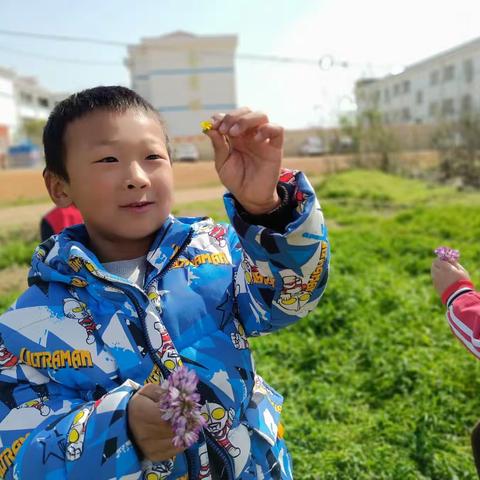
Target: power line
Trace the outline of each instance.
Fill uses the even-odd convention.
[[[264,61],[278,63],[288,63],[301,64],[319,67],[321,70],[326,71],[334,67],[347,68],[361,67],[365,65],[335,59],[332,55],[327,54],[321,56],[317,59],[294,57],[241,53],[237,53],[233,56],[239,60]],[[0,28],[0,35],[34,38],[45,40],[81,43],[86,43],[126,48],[132,45],[125,42],[116,41],[87,37],[78,37],[62,35],[44,34],[31,32],[4,30]],[[222,51],[207,50],[203,51],[198,52],[205,54],[219,56],[231,56]],[[114,63],[84,60],[79,60],[78,63],[101,65],[114,65]],[[63,59],[59,57],[50,57],[43,55],[44,60],[50,59],[56,61],[66,61],[75,63],[75,59]],[[175,46],[161,46],[157,45],[156,48],[167,50],[176,50]],[[383,68],[389,68],[392,66],[380,65],[374,67]],[[20,54],[29,55],[31,53],[23,52]]]
[[[70,63],[87,65],[98,66],[118,66],[122,63],[118,62],[99,61],[82,59],[77,59],[51,56],[37,53],[22,51],[24,50],[13,49],[0,44],[0,52],[4,51],[7,52],[25,56],[32,57],[43,60],[53,61],[61,63]]]
[[[100,44],[113,46],[120,47],[126,47],[129,45],[123,42],[113,41],[87,37],[77,37],[61,35],[45,34],[30,32],[16,31],[4,30],[0,30],[0,34],[10,36],[35,38],[47,40],[62,41],[68,42],[85,43]]]
[[[130,44],[123,42],[106,40],[88,37],[75,37],[62,35],[44,34],[20,31],[0,30],[0,34],[10,36],[36,38],[46,40],[81,43],[86,43],[106,45],[125,48]],[[236,54],[235,57],[248,60],[255,60],[279,62],[284,63],[302,63],[319,66],[318,60],[292,57],[284,57],[269,55],[247,54]],[[221,51],[215,51],[209,50],[201,52],[216,55],[220,55],[222,56],[229,55]],[[168,50],[175,50],[175,46],[157,46],[157,48]]]

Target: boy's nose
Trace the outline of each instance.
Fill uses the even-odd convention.
[[[140,188],[145,188],[149,183],[149,179],[147,173],[138,165],[133,164],[129,170],[127,179],[126,179],[125,183],[128,189]]]

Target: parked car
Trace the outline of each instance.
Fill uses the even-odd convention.
[[[302,156],[310,156],[321,155],[325,153],[325,149],[324,144],[322,139],[317,137],[309,137],[300,145],[298,153]]]
[[[179,161],[187,161],[194,162],[199,160],[199,153],[197,148],[194,144],[188,143],[180,143],[175,145],[173,151],[174,155],[174,160]]]
[[[349,153],[353,152],[355,146],[353,140],[350,136],[346,135],[341,135],[335,137],[332,141],[330,146],[332,153]]]

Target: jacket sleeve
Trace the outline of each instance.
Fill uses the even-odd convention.
[[[462,280],[450,286],[442,295],[442,300],[447,308],[447,312],[446,317],[453,333],[473,355],[480,359],[480,293],[474,290],[474,286],[470,281]]]
[[[1,343],[0,348],[0,478],[29,479],[39,478],[53,480],[78,479],[94,472],[97,479],[124,478],[139,478],[141,471],[141,462],[128,436],[127,407],[130,398],[139,386],[129,380],[95,400],[96,395],[62,385],[52,380],[45,373],[22,361],[22,353],[12,348],[13,354],[9,349],[9,344],[18,345],[22,337],[16,337],[3,323],[9,312],[0,318]]]
[[[231,194],[227,193],[224,198],[227,211],[234,230],[230,230],[230,248],[235,269],[235,297],[236,313],[247,335],[254,336],[271,332],[297,321],[315,308],[326,286],[328,276],[330,252],[327,231],[320,206],[311,185],[301,172],[283,171],[280,181],[295,201],[290,213],[291,219],[282,231],[275,231],[265,226],[249,224],[236,208],[235,200]]]

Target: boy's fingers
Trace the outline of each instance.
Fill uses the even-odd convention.
[[[268,139],[271,146],[276,148],[280,148],[283,146],[284,138],[284,129],[280,126],[268,123],[260,126],[254,138],[256,141],[260,142],[264,141]]]
[[[210,138],[214,150],[215,158],[215,166],[218,172],[229,155],[230,151],[230,146],[227,139],[216,130],[210,130],[205,133]]]
[[[140,388],[136,393],[137,394],[141,395],[148,398],[152,401],[157,403],[160,399],[161,395],[161,391],[158,385],[149,383]]]
[[[160,423],[164,423],[169,425],[169,423],[165,421],[161,418],[162,413],[157,404],[161,397],[161,392],[159,389],[158,385],[152,384],[146,384],[139,390],[135,394],[135,399],[141,409],[143,414],[147,417],[151,416],[151,418],[160,421]]]
[[[217,113],[211,116],[212,123],[212,127],[213,129],[217,129],[217,128],[225,116],[227,114],[223,113]]]
[[[183,452],[186,449],[181,449],[177,448],[172,445],[171,441],[161,441],[156,443],[155,449],[147,453],[146,457],[154,463],[158,463],[167,459],[172,458],[177,455]]]
[[[173,437],[173,431],[170,422],[162,418],[162,412],[156,403],[146,396],[137,392],[134,399],[135,405],[135,414],[130,412],[132,421],[137,422],[142,422],[148,424],[148,428],[153,427],[160,433],[164,432],[163,435],[165,438],[170,439]]]
[[[250,113],[252,111],[248,108],[244,107],[239,109],[238,109],[228,113],[224,116],[221,122],[218,127],[219,133],[226,134],[231,128],[241,117]]]
[[[268,119],[267,115],[261,112],[249,112],[235,119],[234,120],[225,132],[227,134],[231,136],[238,136],[243,134],[249,130],[260,126],[268,123],[269,119]],[[222,126],[225,124],[225,120],[220,128],[220,132],[222,130]]]

